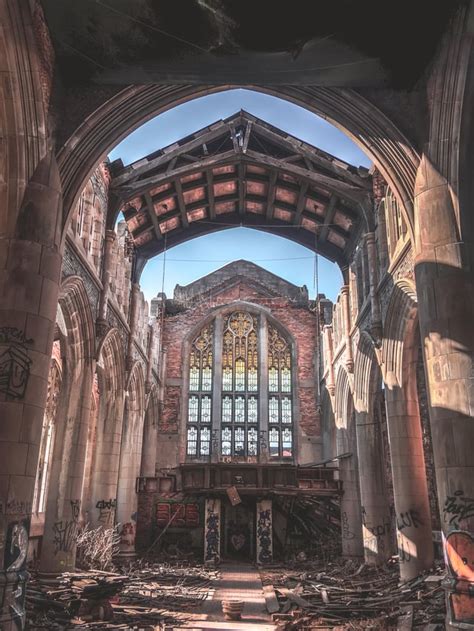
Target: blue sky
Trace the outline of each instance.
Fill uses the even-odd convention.
[[[324,120],[305,109],[278,98],[248,90],[238,89],[218,93],[190,101],[165,112],[137,129],[112,150],[109,155],[110,160],[121,158],[125,165],[135,161],[144,156],[239,110],[243,109],[291,134],[352,164],[370,167],[371,163],[367,156],[342,132]],[[184,285],[221,267],[232,260],[242,258],[250,260],[297,285],[307,285],[311,297],[315,297],[314,276],[314,254],[306,248],[284,238],[245,228],[235,228],[194,239],[168,250],[164,288],[167,296],[171,298],[175,284]],[[318,291],[335,300],[342,282],[342,277],[337,266],[319,256],[318,261]],[[163,256],[159,255],[147,264],[141,278],[141,286],[148,301],[160,291],[162,286]]]

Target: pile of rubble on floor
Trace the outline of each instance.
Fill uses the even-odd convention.
[[[262,579],[266,593],[273,588],[276,595],[273,618],[279,631],[305,631],[321,629],[373,631],[402,629],[408,631],[414,629],[435,631],[444,629],[445,608],[444,593],[441,583],[443,577],[441,568],[429,574],[420,576],[406,583],[399,584],[398,564],[394,557],[384,568],[361,565],[357,566],[353,561],[334,561],[330,563],[307,563],[303,569],[300,564],[294,570],[287,566],[262,571]]]
[[[69,572],[56,577],[33,574],[27,586],[27,629],[32,630],[63,631],[73,629],[102,630],[139,629],[145,631],[157,631],[166,625],[185,620],[207,596],[211,583],[217,576],[217,571],[199,566],[170,565],[161,563],[151,564],[142,563],[121,574],[96,570]]]

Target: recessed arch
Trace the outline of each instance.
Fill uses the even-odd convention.
[[[413,195],[416,172],[419,162],[419,156],[414,146],[383,112],[355,91],[350,89],[334,88],[281,86],[277,88],[265,88],[261,86],[234,85],[214,86],[190,86],[147,85],[127,87],[94,111],[78,128],[59,151],[58,160],[63,189],[65,214],[62,225],[67,228],[70,213],[94,168],[110,149],[132,131],[158,114],[187,101],[213,93],[234,88],[244,87],[285,99],[309,110],[325,119],[346,133],[374,162],[388,183],[400,203],[411,233],[413,226]]]
[[[354,366],[354,404],[357,412],[370,412],[372,409],[374,396],[380,390],[381,382],[381,375],[373,341],[369,334],[365,331],[361,331],[355,355]]]

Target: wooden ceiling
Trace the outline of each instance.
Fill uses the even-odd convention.
[[[119,159],[110,165],[112,177],[111,189],[119,201],[117,207],[122,210],[140,259],[145,261],[170,247],[194,237],[232,226],[249,226],[292,239],[318,252],[343,266],[348,263],[372,206],[371,196],[372,185],[368,170],[354,167],[242,111],[125,167]]]

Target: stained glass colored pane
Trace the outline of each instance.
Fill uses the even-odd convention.
[[[197,423],[199,420],[199,398],[194,395],[189,398],[188,411],[188,423]]]
[[[245,432],[243,428],[236,428],[234,434],[234,451],[235,455],[240,456],[245,456]]]
[[[269,432],[269,446],[270,456],[279,456],[279,432],[276,428],[272,428]]]
[[[212,401],[210,396],[203,396],[201,400],[201,423],[207,424],[211,422],[211,407]]]
[[[256,392],[258,389],[258,373],[256,368],[250,368],[248,371],[248,386],[247,390],[250,392]]]
[[[236,423],[245,423],[245,401],[244,397],[236,397],[235,402],[235,414],[234,419]]]
[[[194,391],[198,391],[199,389],[199,371],[198,367],[195,366],[190,368],[189,390]]]
[[[271,367],[269,370],[269,391],[272,392],[278,392],[278,371],[275,367]]]
[[[284,428],[282,435],[282,453],[283,457],[292,457],[292,431],[288,428]]]
[[[187,455],[197,455],[197,429],[193,427],[188,429],[187,436]]]
[[[222,384],[223,391],[232,391],[232,369],[229,367],[223,369],[223,373]]]
[[[202,428],[200,434],[200,455],[206,456],[205,455],[210,455],[210,429],[208,428]]]
[[[281,401],[282,413],[282,423],[289,424],[293,423],[292,422],[292,403],[290,398],[288,397],[283,397]]]
[[[258,419],[258,401],[257,397],[249,397],[247,403],[248,406],[247,411],[247,419],[248,423],[257,423]]]
[[[237,360],[235,363],[235,391],[245,391],[245,360]]]
[[[200,388],[204,391],[211,391],[212,387],[212,369],[208,366],[209,367],[204,367],[202,373],[202,388]]]
[[[269,402],[269,423],[279,423],[279,401],[277,397],[270,397]]]
[[[281,369],[281,391],[284,392],[291,392],[291,372],[289,368],[285,367]]]
[[[223,455],[231,455],[232,451],[232,433],[230,428],[224,428],[222,431],[222,441],[221,450]]]
[[[228,396],[227,396],[223,398],[222,405],[222,422],[225,423],[231,423],[232,421],[232,397]]]
[[[256,428],[250,428],[247,433],[248,455],[251,456],[256,456],[258,453],[258,436]]]

